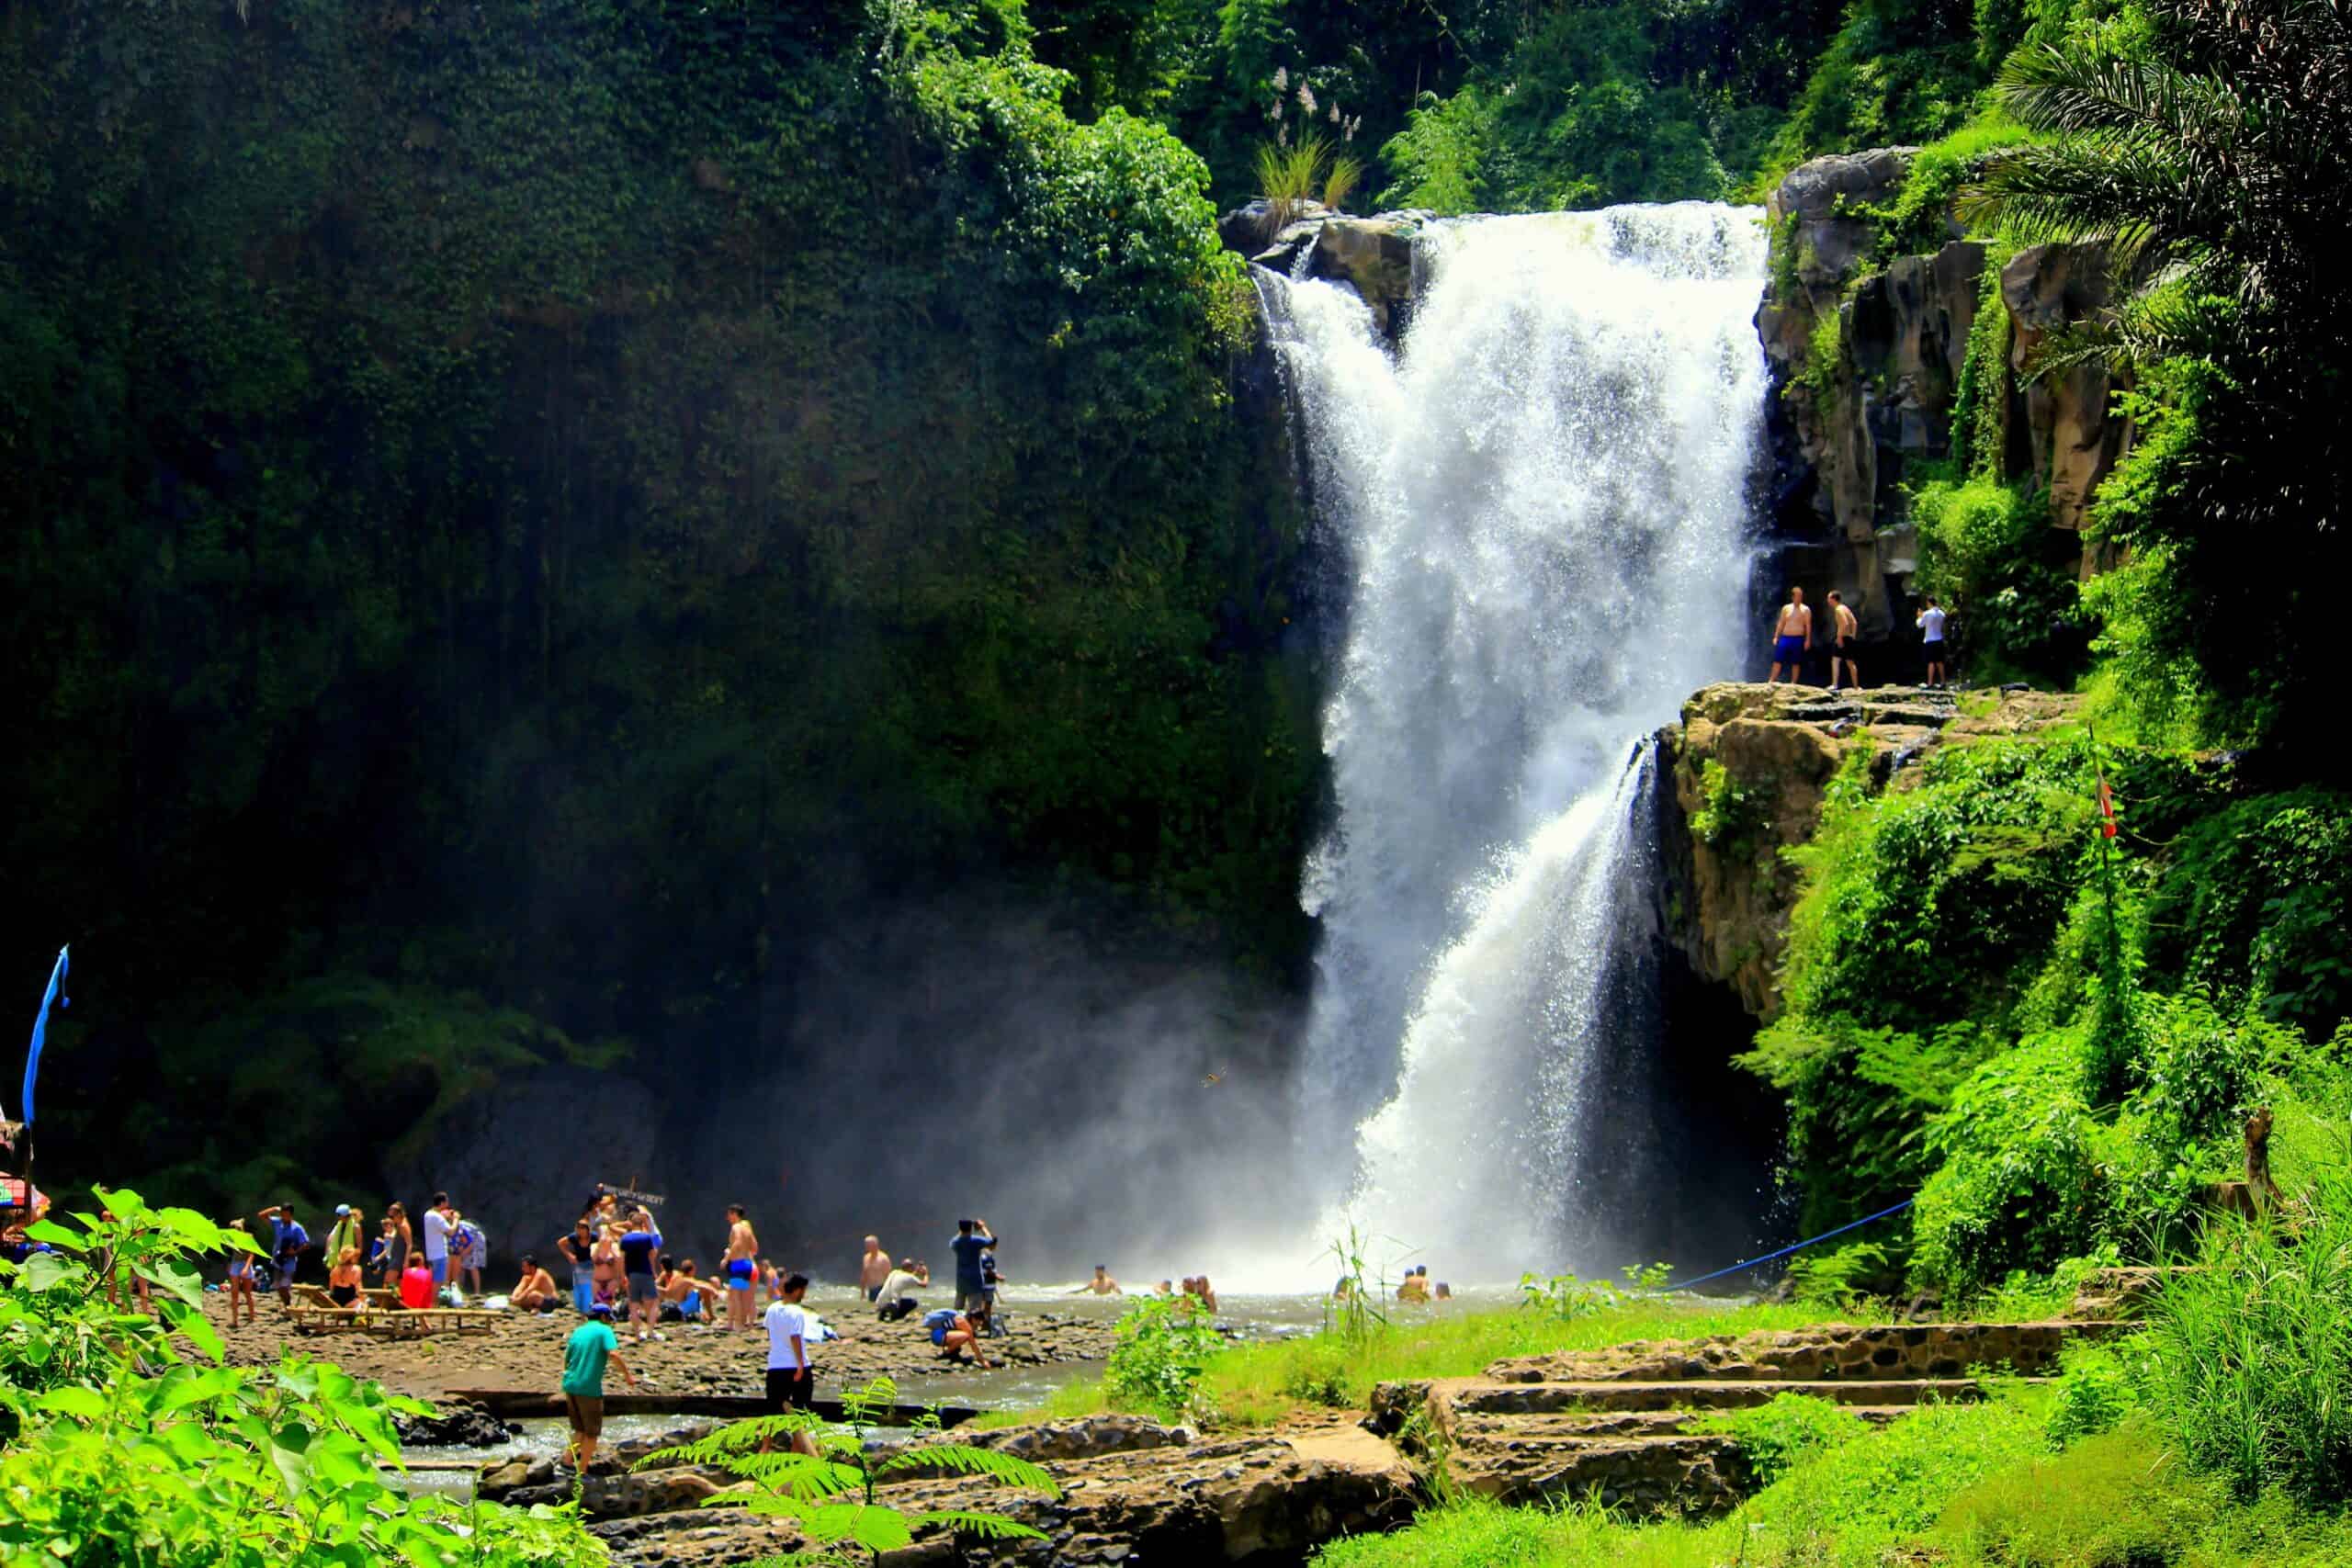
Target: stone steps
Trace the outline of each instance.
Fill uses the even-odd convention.
[[[2085,1276],[2070,1310],[2075,1319],[2095,1321],[2120,1320],[2142,1310],[2169,1278],[2198,1271],[2194,1266],[2100,1268]]]
[[[1784,1393],[1820,1398],[1879,1425],[1893,1421],[1928,1403],[1973,1403],[1986,1396],[1983,1371],[1996,1367],[2031,1381],[2047,1381],[2069,1341],[2110,1337],[2137,1329],[2134,1324],[2072,1319],[2047,1323],[1827,1325],[1804,1331],[1631,1345],[1499,1360],[1477,1377],[1383,1385],[1374,1393],[1371,1426],[1442,1466],[1451,1486],[1510,1504],[1586,1495],[1634,1513],[1660,1511],[1704,1515],[1730,1508],[1753,1487],[1753,1476],[1735,1437],[1700,1429],[1712,1414],[1760,1407]]]
[[[1896,1380],[1963,1376],[1973,1368],[2001,1367],[2030,1375],[2053,1370],[2064,1344],[2075,1339],[2101,1339],[2138,1331],[2137,1323],[2068,1319],[2030,1324],[1953,1323],[1919,1325],[1829,1325],[1801,1331],[1670,1342],[1636,1342],[1605,1350],[1507,1359],[1487,1368],[1487,1379],[1501,1382],[1663,1382],[1768,1379],[1808,1381]]]
[[[1449,1449],[1446,1457],[1448,1477],[1454,1489],[1516,1506],[1572,1498],[1599,1500],[1603,1506],[1637,1514],[1673,1512],[1712,1516],[1736,1506],[1751,1488],[1751,1475],[1736,1442],[1726,1436],[1699,1434],[1607,1440],[1526,1438]]]
[[[1455,1413],[1484,1416],[1544,1415],[1569,1411],[1649,1412],[1681,1410],[1708,1411],[1755,1408],[1783,1393],[1804,1394],[1841,1405],[1911,1407],[1929,1402],[1969,1403],[1983,1398],[1983,1384],[1970,1377],[1856,1380],[1838,1382],[1752,1379],[1664,1382],[1472,1382],[1431,1385],[1430,1398],[1443,1397]]]
[[[1621,1439],[1686,1435],[1719,1416],[1722,1411],[1696,1408],[1635,1411],[1581,1412],[1568,1411],[1533,1415],[1483,1415],[1456,1410],[1451,1424],[1450,1439],[1455,1442],[1526,1438]],[[1883,1425],[1912,1412],[1917,1404],[1844,1404],[1846,1411],[1873,1425]]]

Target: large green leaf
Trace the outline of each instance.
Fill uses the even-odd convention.
[[[77,1385],[70,1385],[47,1391],[37,1403],[40,1409],[96,1421],[106,1414],[107,1404],[103,1396],[96,1390]]]
[[[218,1363],[225,1355],[225,1344],[204,1314],[200,1303],[192,1308],[174,1308],[167,1305],[167,1317],[173,1328],[189,1339],[207,1359]]]
[[[187,1306],[199,1310],[203,1307],[205,1293],[202,1279],[194,1267],[183,1259],[167,1258],[140,1263],[133,1266],[136,1274],[164,1290]]]
[[[22,1278],[26,1288],[35,1292],[45,1291],[86,1272],[85,1265],[58,1253],[34,1253],[28,1257],[22,1268]]]
[[[87,1247],[88,1238],[81,1234],[68,1229],[51,1220],[42,1219],[25,1227],[25,1235],[29,1241],[47,1243],[70,1252],[80,1252]]]

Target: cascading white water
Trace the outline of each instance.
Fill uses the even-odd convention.
[[[1611,1055],[1610,955],[1634,913],[1622,897],[1648,767],[1627,754],[1696,685],[1736,669],[1748,555],[1745,511],[1767,383],[1753,318],[1765,271],[1763,226],[1751,210],[1691,205],[1444,223],[1420,241],[1419,297],[1401,354],[1391,360],[1352,290],[1260,274],[1321,522],[1342,546],[1350,581],[1344,652],[1324,722],[1339,815],[1308,864],[1303,897],[1324,929],[1301,1100],[1308,1168],[1357,1173],[1340,1212],[1467,1276],[1548,1264],[1599,1235],[1575,1213],[1599,1090],[1591,1076]]]

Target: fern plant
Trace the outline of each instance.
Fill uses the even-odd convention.
[[[660,1450],[639,1461],[638,1469],[677,1463],[715,1465],[754,1483],[755,1492],[724,1494],[706,1499],[703,1506],[740,1506],[763,1517],[792,1518],[821,1551],[815,1558],[799,1554],[764,1558],[752,1568],[805,1568],[808,1563],[873,1562],[912,1544],[917,1530],[934,1527],[990,1540],[1044,1540],[1044,1532],[1004,1516],[964,1509],[902,1511],[881,1499],[878,1488],[894,1478],[912,1479],[941,1472],[980,1476],[1057,1497],[1060,1490],[1044,1468],[1014,1456],[945,1439],[933,1421],[919,1440],[887,1453],[868,1456],[865,1445],[881,1413],[895,1405],[897,1393],[893,1380],[883,1376],[843,1394],[844,1430],[831,1429],[813,1415],[794,1411],[732,1423],[695,1442]],[[813,1439],[817,1452],[762,1451],[763,1445],[806,1433]]]

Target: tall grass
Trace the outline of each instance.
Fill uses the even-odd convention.
[[[1383,1382],[1475,1376],[1495,1360],[1510,1357],[1597,1349],[1632,1341],[1791,1330],[1829,1322],[1869,1324],[1887,1321],[1883,1306],[1853,1310],[1807,1303],[1727,1305],[1692,1297],[1629,1297],[1572,1321],[1521,1307],[1464,1311],[1397,1306],[1351,1338],[1342,1325],[1322,1333],[1234,1346],[1211,1360],[1202,1383],[1208,1401],[1229,1425],[1263,1426],[1308,1410],[1365,1408],[1373,1387]],[[1116,1400],[1100,1381],[1086,1381],[1057,1388],[1039,1408],[989,1413],[974,1423],[978,1429],[1134,1408]]]
[[[1475,1376],[1495,1360],[1510,1357],[1598,1349],[1626,1342],[1800,1328],[1828,1321],[1883,1321],[1883,1312],[1857,1314],[1802,1303],[1728,1306],[1685,1297],[1632,1297],[1572,1321],[1520,1307],[1457,1313],[1447,1309],[1396,1308],[1383,1326],[1352,1341],[1341,1334],[1325,1334],[1238,1346],[1212,1362],[1204,1382],[1227,1419],[1245,1424],[1265,1424],[1307,1408],[1363,1408],[1374,1386],[1384,1382]]]
[[[1264,221],[1269,238],[1298,218],[1306,204],[1315,197],[1329,157],[1328,143],[1318,135],[1307,135],[1294,146],[1269,144],[1261,147],[1255,163],[1259,193],[1268,207]]]
[[[1341,211],[1360,182],[1363,172],[1363,165],[1361,161],[1351,157],[1341,156],[1334,158],[1324,176],[1320,199],[1323,206],[1334,212]]]
[[[2303,1196],[2264,1222],[2218,1218],[2208,1229],[2199,1269],[2169,1276],[2152,1305],[2154,1399],[2188,1461],[2224,1479],[2237,1496],[2249,1497],[2274,1484],[2307,1506],[2352,1500],[2352,1171],[2340,1162],[2316,1173]]]
[[[1317,1568],[1487,1568],[1509,1564],[1591,1568],[1881,1568],[1886,1564],[1950,1561],[1914,1553],[1909,1547],[1928,1530],[1956,1496],[2030,1461],[2041,1453],[2041,1418],[2030,1399],[2002,1398],[1979,1405],[1930,1405],[1882,1430],[1862,1433],[1794,1459],[1785,1474],[1733,1516],[1703,1525],[1637,1520],[1590,1504],[1515,1510],[1472,1499],[1425,1513],[1408,1532],[1337,1543],[1317,1555]],[[2128,1568],[2120,1562],[2095,1568]]]

